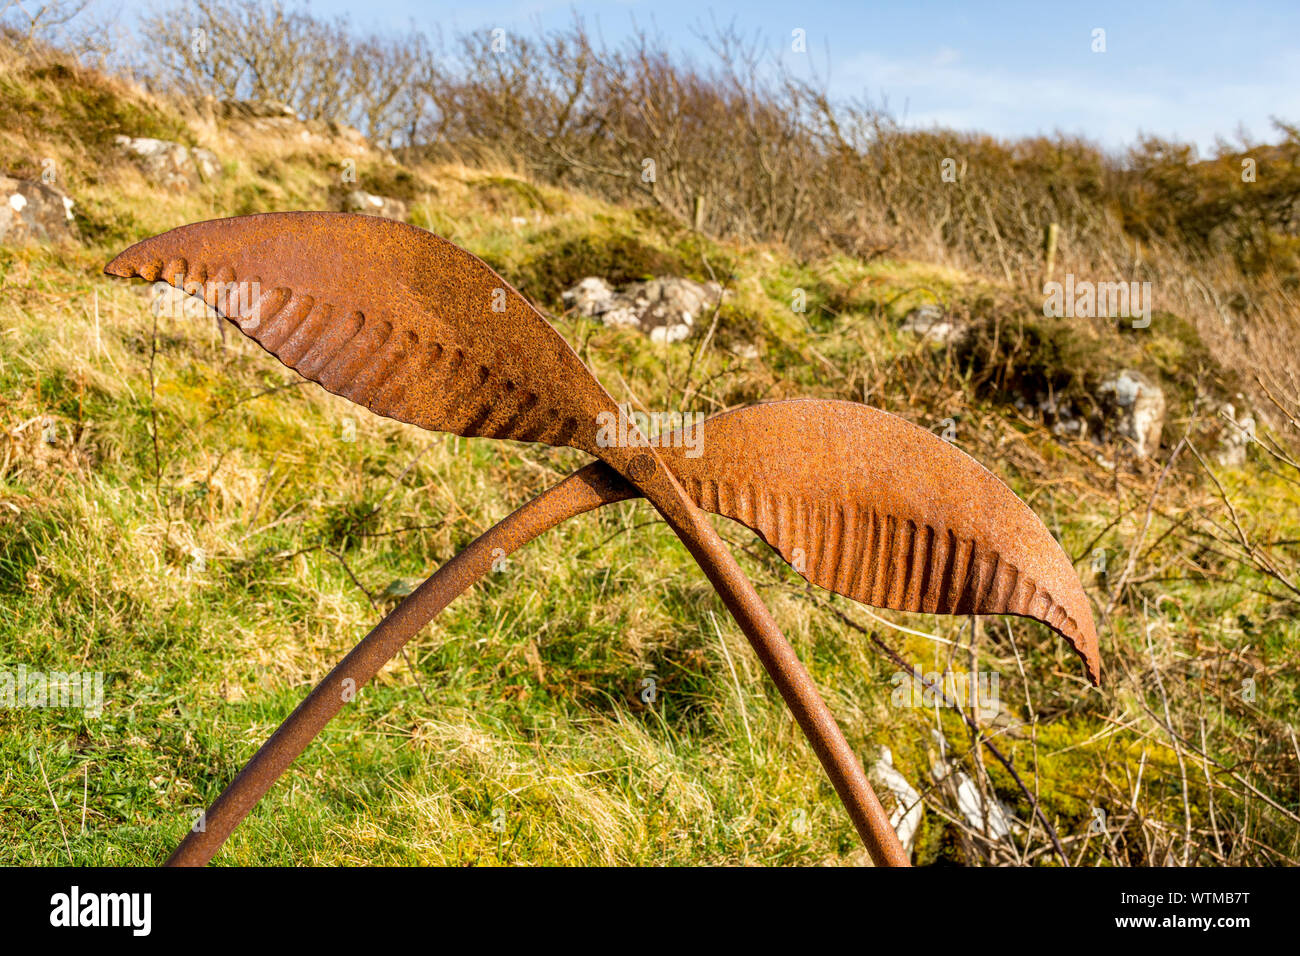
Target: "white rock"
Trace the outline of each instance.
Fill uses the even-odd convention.
[[[985,809],[987,805],[987,835],[997,839],[1007,838],[1011,831],[1009,818],[1005,810],[996,798],[986,801],[973,780],[963,771],[956,769],[954,779],[957,785],[957,796],[958,808],[969,826],[981,833],[985,832]]]
[[[588,277],[562,294],[564,301],[581,315],[599,320],[608,327],[637,327],[653,341],[664,344],[682,341],[689,337],[697,317],[711,312],[723,290],[715,283],[698,283],[678,277],[663,277],[632,285],[618,293],[601,277]]]
[[[1123,369],[1105,378],[1097,390],[1098,403],[1103,407],[1107,427],[1130,444],[1136,457],[1145,458],[1158,452],[1166,411],[1166,401],[1162,390],[1148,378],[1135,370]]]
[[[220,163],[215,154],[205,149],[187,147],[179,143],[145,137],[131,137],[119,135],[113,139],[118,148],[133,160],[146,176],[160,185],[168,188],[193,186],[203,181],[215,178],[221,173]]]
[[[966,333],[965,326],[958,324],[937,305],[926,304],[908,313],[900,327],[904,331],[915,334],[925,340],[943,344],[958,342]]]
[[[0,174],[0,196],[8,196],[0,206],[0,243],[17,244],[31,241],[52,242],[76,237],[77,233],[71,210],[73,205],[69,197],[53,186],[39,181],[18,180]]]
[[[1219,416],[1223,425],[1214,456],[1217,464],[1223,467],[1241,467],[1247,461],[1247,449],[1255,439],[1256,419],[1247,413],[1238,419],[1233,403],[1224,403],[1219,410]]]
[[[651,342],[664,343],[671,343],[684,340],[688,338],[691,330],[689,325],[683,324],[656,326],[650,329],[649,334]]]
[[[344,195],[341,206],[343,212],[356,212],[405,222],[408,214],[408,206],[404,201],[389,197],[380,196],[360,190],[354,190]]]
[[[882,746],[880,758],[872,769],[873,775],[894,798],[895,808],[890,814],[890,821],[909,858],[914,850],[915,840],[923,814],[923,803],[919,794],[893,765],[891,749]]]
[[[613,307],[615,292],[604,279],[597,277],[586,277],[574,287],[562,293],[562,299],[576,309],[579,315],[590,318],[601,316]],[[635,324],[636,319],[634,314],[630,323],[613,323],[616,324]],[[610,320],[606,319],[605,324],[611,324]]]
[[[629,307],[619,307],[610,309],[600,315],[604,325],[612,327],[640,327],[640,317],[634,309]]]
[[[986,802],[972,779],[954,762],[947,758],[947,741],[937,729],[931,727],[931,735],[938,748],[938,754],[931,753],[931,774],[937,782],[951,781],[955,786],[958,809],[970,827],[981,833],[985,833],[985,820]],[[1010,833],[1012,818],[996,798],[992,797],[987,803],[988,835],[995,838],[1002,838]]]
[[[204,181],[212,180],[218,178],[222,172],[220,161],[214,152],[206,149],[196,147],[191,150],[191,157],[197,170]]]

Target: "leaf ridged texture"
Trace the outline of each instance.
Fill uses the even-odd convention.
[[[331,305],[282,286],[259,290],[258,301],[238,302],[237,314],[224,316],[290,368],[331,391],[384,416],[407,422],[440,421],[440,429],[467,437],[502,438],[564,446],[578,429],[578,420],[540,402],[538,394],[480,364],[467,361],[465,351],[433,341],[422,341],[414,331],[396,329],[388,320],[369,318],[359,310],[340,317]],[[186,292],[201,292],[205,302],[214,309],[221,303],[220,290],[240,280],[231,267],[222,266],[211,272],[207,265],[178,258],[165,263],[157,259],[140,267],[136,274],[149,281],[161,279]],[[261,286],[255,275],[247,281]]]
[[[1068,635],[1080,635],[1078,623],[1051,594],[995,552],[971,539],[958,537],[950,530],[853,504],[832,505],[795,495],[782,495],[741,481],[689,479],[684,482],[685,490],[701,508],[733,519],[757,530],[760,536],[811,583],[872,606],[910,612],[953,614],[1012,614],[1042,619]]]

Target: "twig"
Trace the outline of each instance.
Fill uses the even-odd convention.
[[[1289,579],[1275,567],[1270,558],[1251,543],[1241,524],[1236,510],[1217,477],[1194,446],[1189,441],[1187,445],[1211,479],[1221,500],[1228,512],[1242,549],[1258,571],[1272,578],[1297,595],[1300,595],[1300,584]]]
[[[1210,823],[1216,847],[1220,856],[1223,856],[1223,848],[1216,817],[1216,811],[1214,797],[1214,789],[1208,766],[1202,763],[1207,787],[1207,799]],[[1205,722],[1203,714],[1199,719],[1201,742],[1202,750],[1208,750],[1206,739]],[[1202,695],[1202,710],[1204,709],[1203,694]]]
[[[682,390],[682,406],[686,407],[689,403],[690,386],[695,366],[707,349],[716,330],[719,320],[721,306],[728,290],[727,283],[722,283],[719,294],[713,309],[710,326],[700,344],[693,353],[684,378]],[[716,277],[706,255],[700,254],[712,278],[716,283]]]
[[[48,779],[39,750],[35,752],[42,777],[55,810],[55,816],[59,826],[70,864],[74,863],[67,836],[59,808]]]
[[[1176,737],[1172,731],[1172,721],[1168,698],[1150,637],[1151,625],[1147,622],[1144,608],[1143,619],[1143,633],[1152,667],[1152,671],[1162,702],[1165,719],[1165,726],[1168,730],[1180,771],[1181,789],[1185,822],[1185,839],[1183,851],[1183,867],[1188,866],[1190,861],[1191,831],[1190,804],[1185,761]]]
[[[1102,616],[1108,618],[1118,599],[1133,569],[1152,520],[1154,503],[1166,476],[1184,445],[1189,445],[1186,433],[1174,449],[1162,470],[1148,500],[1142,528],[1136,540],[1130,548],[1126,564],[1109,598]]]
[[[372,592],[366,588],[353,572],[342,554],[327,547],[322,547],[322,550],[338,559],[347,574],[353,582],[366,596],[373,609],[378,610],[379,605]],[[432,707],[432,702],[422,685],[417,672],[403,645],[400,652],[412,675],[413,681],[426,704]]]
[[[1034,812],[1047,833],[1064,865],[1071,866],[1055,829],[1043,813],[1037,799],[1025,784],[1011,763],[989,738],[985,737],[980,740],[1015,781],[1018,787],[1030,802]],[[885,642],[839,609],[827,603],[817,601],[822,607],[831,611],[849,626],[865,636],[897,665],[907,672],[919,677],[923,684],[934,692],[937,700],[941,695],[947,704],[948,699],[942,689],[927,681],[917,668],[910,664]],[[955,708],[964,720],[969,722],[969,716],[960,708]]]

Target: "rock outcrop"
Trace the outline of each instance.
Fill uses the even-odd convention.
[[[891,749],[882,746],[880,758],[872,769],[872,775],[893,799],[894,808],[890,813],[890,821],[907,855],[911,857],[915,847],[915,841],[924,810],[923,802],[919,793],[894,766]]]
[[[343,195],[340,205],[341,210],[345,212],[361,213],[405,222],[409,211],[408,203],[395,198],[379,196],[360,190],[353,190]]]
[[[73,214],[74,203],[70,198],[52,185],[0,175],[0,242],[13,245],[28,242],[51,242],[67,239],[75,239],[77,235]]]
[[[1222,424],[1214,454],[1215,462],[1222,467],[1241,467],[1246,463],[1248,447],[1255,441],[1256,419],[1248,413],[1238,416],[1234,404],[1225,403],[1219,407],[1218,416]]]
[[[1163,390],[1142,373],[1129,369],[1124,369],[1105,377],[1097,389],[1095,398],[1102,411],[1102,425],[1103,437],[1116,437],[1126,441],[1137,458],[1148,458],[1158,453],[1166,412],[1166,402]]]
[[[969,330],[938,305],[927,304],[912,310],[906,315],[900,327],[904,331],[914,334],[925,340],[941,344],[957,343]]]
[[[583,316],[596,319],[610,327],[634,327],[656,342],[668,343],[681,341],[689,337],[697,319],[711,312],[723,294],[721,286],[714,282],[702,283],[679,277],[659,277],[646,282],[632,284],[619,293],[600,277],[588,277],[562,294],[565,302]]]
[[[187,188],[216,179],[222,174],[221,165],[216,155],[209,150],[197,147],[191,148],[179,143],[151,138],[119,135],[113,139],[118,148],[132,160],[148,179],[166,188]]]

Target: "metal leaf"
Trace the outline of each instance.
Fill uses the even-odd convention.
[[[107,274],[161,281],[197,294],[287,366],[329,390],[386,417],[468,437],[481,436],[573,446],[603,458],[594,442],[596,414],[616,407],[562,337],[519,293],[480,259],[425,230],[377,217],[325,212],[286,212],[236,217],[186,225],[132,245],[106,267]]]
[[[803,399],[762,404],[714,416],[703,425],[702,455],[690,458],[685,440],[670,438],[660,452],[697,506],[749,526],[810,582],[865,604],[905,611],[950,614],[1012,614],[1040,620],[1063,636],[1084,661],[1091,681],[1099,681],[1098,643],[1090,605],[1068,556],[1032,510],[1005,484],[974,459],[943,439],[898,417],[858,403]]]

